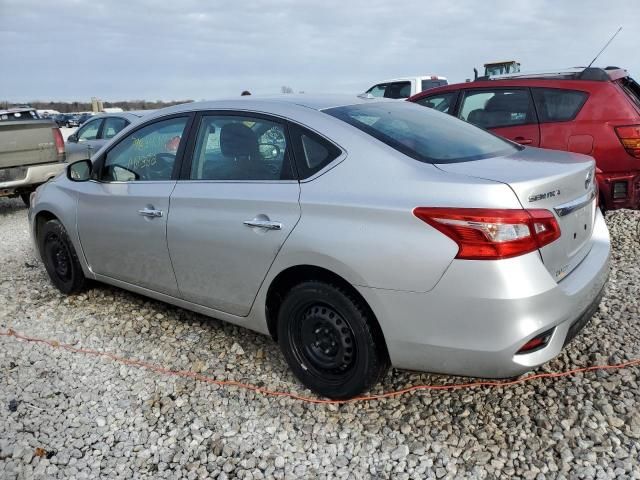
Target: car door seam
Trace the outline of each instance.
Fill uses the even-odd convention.
[[[176,180],[170,193],[169,192],[166,218],[164,227],[165,231],[165,242],[167,250],[169,260],[176,285],[177,292],[180,299],[184,299],[177,277],[174,266],[173,260],[171,254],[171,250],[169,246],[168,227],[172,196],[177,186],[178,180]]]

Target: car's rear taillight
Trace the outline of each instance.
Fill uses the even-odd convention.
[[[617,134],[622,144],[628,153],[636,158],[640,158],[640,125],[632,125],[630,126],[623,126],[615,128]]]
[[[58,155],[61,156],[65,154],[64,140],[61,133],[60,129],[57,127],[55,127],[51,130],[53,130],[54,139],[57,152]]]
[[[560,238],[560,228],[554,215],[550,211],[541,209],[529,210],[501,209],[450,208],[418,207],[413,210],[414,215],[446,235],[457,243],[460,248],[455,258],[462,259],[487,260],[508,258],[532,252]]]

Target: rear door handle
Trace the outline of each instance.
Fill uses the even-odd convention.
[[[161,210],[157,210],[150,208],[145,208],[137,211],[142,216],[154,218],[161,217],[163,216],[163,212]]]
[[[252,227],[263,228],[270,230],[281,230],[283,226],[282,223],[266,220],[262,220],[255,219],[249,220],[243,222],[245,226]]]
[[[533,140],[531,139],[527,139],[523,137],[519,136],[514,138],[514,141],[522,145],[528,145],[533,143]]]

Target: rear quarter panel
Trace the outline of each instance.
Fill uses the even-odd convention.
[[[423,292],[433,289],[457,253],[458,247],[453,241],[414,216],[412,212],[416,206],[464,206],[520,208],[517,198],[507,186],[499,183],[443,172],[434,166],[411,159],[350,126],[348,134],[342,143],[346,156],[338,165],[313,180],[301,183],[301,219],[278,255],[270,273],[270,278],[290,266],[310,264],[326,268],[341,276],[354,285],[377,288]]]

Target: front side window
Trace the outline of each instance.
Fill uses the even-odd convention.
[[[102,136],[103,139],[110,139],[112,138],[129,124],[127,120],[117,117],[107,117],[104,121]]]
[[[536,107],[540,122],[559,122],[568,121],[574,119],[584,104],[588,96],[586,92],[567,90],[543,88],[533,88],[533,95],[536,105]]]
[[[444,113],[451,113],[456,101],[457,97],[457,92],[448,92],[419,99],[415,103],[431,108]]]
[[[454,163],[510,154],[516,152],[518,148],[500,138],[450,116],[442,115],[431,110],[408,102],[376,102],[378,103],[359,104],[328,109],[323,111],[349,124],[402,153],[417,160],[428,163]]]
[[[466,91],[462,100],[459,115],[461,119],[485,129],[492,128],[516,126],[535,122],[535,115],[529,91],[524,89],[505,90],[501,89],[492,91]]]
[[[381,98],[384,97],[386,89],[387,84],[379,84],[381,85],[376,85],[368,90],[369,91],[366,92],[375,97]]]
[[[247,116],[217,115],[206,115],[201,118],[199,127],[190,175],[191,180],[251,181],[256,180],[289,180],[294,178],[284,125],[274,121]]]
[[[171,180],[178,149],[184,137],[184,131],[187,121],[186,117],[165,120],[153,123],[131,133],[107,153],[100,180],[105,181],[158,181]]]
[[[89,122],[79,129],[77,136],[78,140],[79,141],[96,140],[100,126],[102,122],[102,119],[96,119],[96,120]]]
[[[400,82],[395,82],[376,85],[366,92],[375,97],[380,97],[396,99],[408,98],[411,94],[411,81],[404,81]]]

